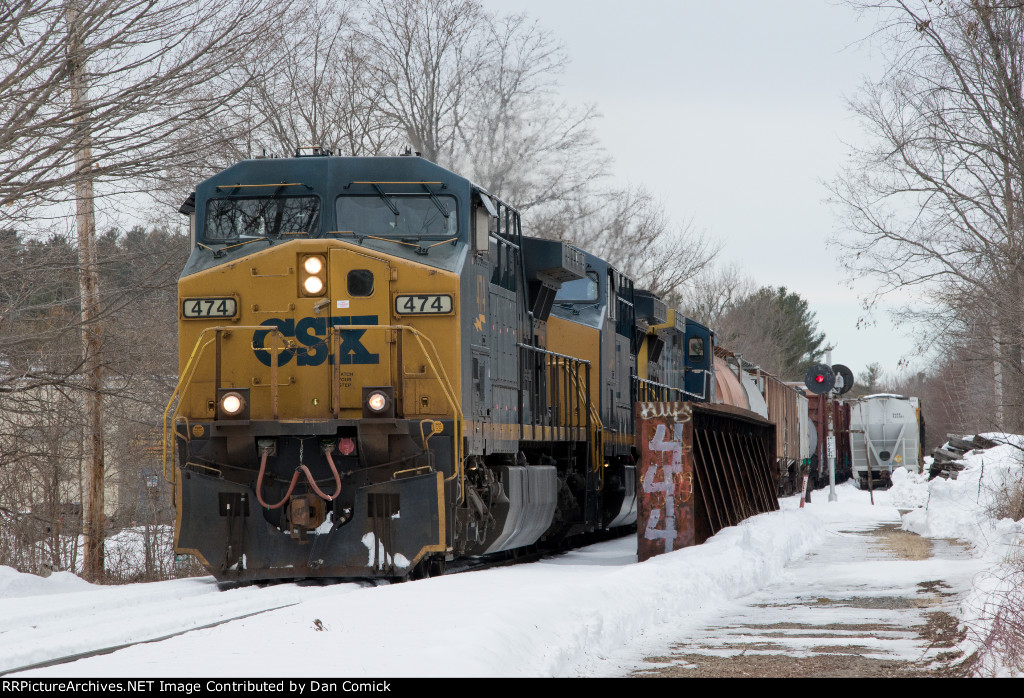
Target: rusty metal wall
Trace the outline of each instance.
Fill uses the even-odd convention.
[[[695,536],[693,489],[694,489],[692,434],[692,404],[684,402],[642,402],[636,404],[641,461],[638,473],[637,506],[638,559],[642,561],[659,554],[695,544]]]
[[[702,543],[718,531],[757,514],[778,509],[775,476],[775,426],[751,411],[730,406],[675,402],[671,403],[638,403],[636,407],[641,457],[638,473],[638,557],[640,561],[689,545]]]

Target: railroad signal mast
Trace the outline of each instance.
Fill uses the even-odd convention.
[[[847,392],[854,386],[854,380],[852,371],[844,365],[813,364],[805,374],[804,384],[811,393],[826,396],[827,429],[826,448],[829,477],[829,502],[836,501],[837,497],[835,490],[835,467],[836,445],[834,430],[834,410],[832,402],[834,398]],[[831,351],[828,351],[828,361],[831,362]]]

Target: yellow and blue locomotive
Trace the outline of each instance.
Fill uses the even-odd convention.
[[[417,156],[354,158],[320,154],[243,161],[201,183],[180,210],[190,216],[193,250],[179,282],[180,379],[166,417],[179,462],[167,470],[176,490],[176,551],[195,555],[220,581],[316,577],[415,577],[438,573],[454,558],[485,556],[542,544],[554,546],[580,534],[636,523],[633,405],[637,399],[709,399],[713,337],[705,327],[685,322],[608,263],[566,243],[523,236],[517,211],[464,178]]]

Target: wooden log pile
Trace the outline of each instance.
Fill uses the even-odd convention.
[[[985,450],[999,444],[978,434],[972,437],[947,434],[947,444],[934,449],[932,453],[933,460],[929,472],[929,479],[940,477],[948,479],[957,479],[958,475],[966,466],[963,457],[966,453]]]

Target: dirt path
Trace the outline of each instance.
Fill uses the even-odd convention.
[[[894,677],[949,676],[957,654],[952,650],[957,640],[956,604],[960,595],[966,591],[977,566],[958,541],[934,541],[900,530],[898,524],[885,524],[866,531],[836,531],[824,547],[788,568],[783,580],[739,601],[735,607],[703,630],[671,645],[665,655],[647,657],[648,667],[633,671],[634,677]]]

